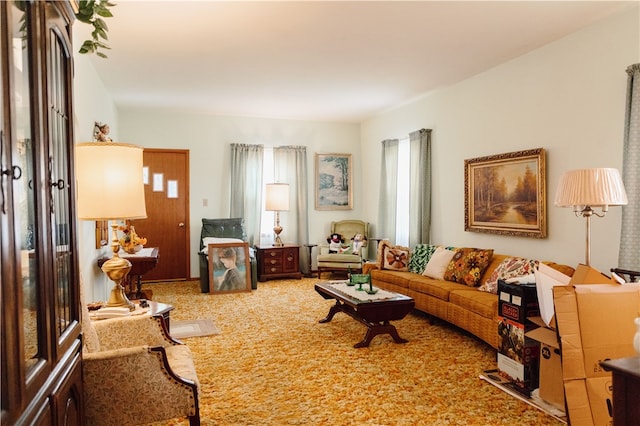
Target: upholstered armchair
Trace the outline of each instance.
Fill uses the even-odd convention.
[[[171,338],[168,333],[162,316],[154,317],[145,314],[97,321],[90,321],[88,311],[83,313],[83,376],[85,425],[134,425],[187,416],[192,426],[200,424],[198,396],[199,384],[189,347]]]
[[[200,275],[200,284],[202,293],[206,293],[210,292],[208,255],[205,242],[205,238],[236,239],[247,242],[247,237],[243,218],[222,218],[210,219],[202,218],[202,224],[199,255]],[[252,289],[257,289],[257,262],[255,257],[253,248],[249,247],[250,256],[251,284]]]
[[[369,223],[359,220],[344,220],[342,221],[335,221],[331,223],[330,231],[329,235],[338,234],[343,239],[343,245],[347,248],[343,251],[334,253],[330,252],[330,244],[326,241],[319,245],[319,253],[317,257],[318,278],[321,277],[322,272],[340,272],[345,273],[350,270],[355,273],[361,272],[363,263],[367,257],[367,240],[369,227]],[[357,235],[362,235],[363,239],[355,251],[353,239]]]

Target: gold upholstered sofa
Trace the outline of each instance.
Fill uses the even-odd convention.
[[[412,249],[405,247],[393,246],[387,241],[381,241],[378,247],[376,262],[365,263],[362,271],[371,275],[372,285],[409,296],[415,300],[415,308],[428,314],[446,321],[459,327],[478,337],[496,349],[498,345],[498,308],[497,279],[511,278],[518,275],[513,271],[524,264],[524,270],[531,270],[539,261],[503,254],[494,254],[492,249],[459,248],[420,244]],[[435,258],[434,254],[438,247],[442,250],[447,250],[455,252],[446,269],[448,273],[445,277],[438,279],[423,275],[431,258]],[[569,276],[573,275],[575,269],[569,266],[545,261],[545,264]],[[431,256],[424,255],[425,252],[431,252]],[[462,273],[458,272],[466,267],[466,271]]]

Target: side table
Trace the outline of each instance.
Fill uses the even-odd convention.
[[[132,266],[129,273],[122,284],[125,289],[126,296],[132,299],[151,299],[151,294],[148,295],[141,290],[142,285],[141,280],[143,275],[153,269],[158,264],[158,248],[144,248],[138,253],[133,254],[123,253],[119,253],[120,257],[125,258],[131,262]],[[98,266],[101,267],[110,257],[105,256],[98,259]],[[131,277],[136,277],[135,288]]]
[[[277,246],[255,245],[258,268],[258,280],[262,282],[269,279],[286,278],[290,278],[301,279],[302,275],[300,271],[299,262],[299,257],[300,245],[286,244],[283,246]]]

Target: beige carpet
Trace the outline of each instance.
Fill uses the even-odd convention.
[[[202,425],[502,425],[562,425],[558,421],[478,378],[483,371],[496,366],[496,351],[472,336],[441,321],[431,325],[424,315],[412,314],[396,323],[400,336],[409,340],[407,344],[395,344],[388,335],[376,336],[368,348],[356,349],[352,346],[363,338],[366,328],[346,314],[338,313],[330,323],[317,323],[327,314],[332,302],[322,298],[313,289],[314,279],[259,282],[258,289],[248,293],[220,294],[201,294],[198,282],[159,283],[145,286],[153,289],[154,300],[172,304],[177,308],[171,314],[171,321],[194,318],[211,318],[220,330],[219,335],[186,340],[194,354],[196,367],[201,386],[200,404]],[[188,425],[187,419],[175,419],[153,425]]]
[[[172,336],[177,339],[184,339],[194,337],[200,337],[219,334],[219,332],[213,321],[209,319],[197,319],[195,320],[174,320],[170,321],[170,332]]]

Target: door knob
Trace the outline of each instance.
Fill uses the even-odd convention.
[[[177,225],[182,228],[185,227],[185,224],[182,222]]]

